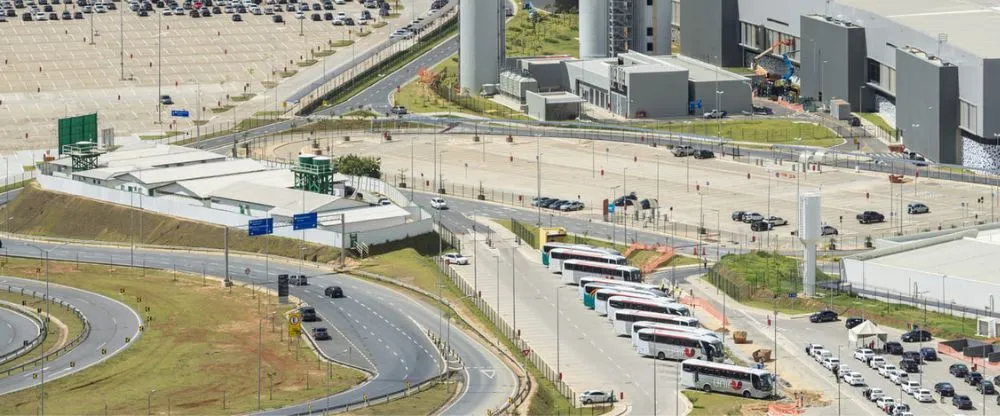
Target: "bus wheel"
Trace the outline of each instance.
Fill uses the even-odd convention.
[[[704,386],[703,384],[703,391],[707,393],[710,393],[712,390],[711,386],[709,384],[705,384]]]
[[[660,360],[664,360],[665,358],[665,354],[663,352],[659,352],[656,358]]]
[[[751,398],[751,392],[749,391],[744,391],[742,395],[745,398]]]

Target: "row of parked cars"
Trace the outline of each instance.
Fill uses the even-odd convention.
[[[532,206],[567,212],[583,210],[585,206],[583,202],[556,198],[544,197],[540,197],[532,199]]]
[[[769,231],[778,226],[788,225],[788,221],[780,217],[774,216],[770,216],[766,218],[761,213],[750,211],[734,211],[731,215],[731,219],[734,221],[750,224],[752,231]]]
[[[710,159],[715,157],[714,152],[706,149],[696,149],[689,145],[678,145],[671,148],[671,153],[676,157],[683,157],[692,156],[696,159]]]

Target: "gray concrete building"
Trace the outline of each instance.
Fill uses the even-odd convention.
[[[962,143],[959,128],[959,80],[958,67],[943,61],[921,50],[913,48],[901,48],[896,50],[897,84],[897,128],[904,129],[905,144],[913,149],[921,149],[920,153],[931,160],[962,160]]]
[[[680,0],[674,7],[674,24],[679,26],[681,54],[727,66],[749,66],[752,58],[781,41],[785,41],[760,62],[766,68],[784,67],[782,55],[786,54],[797,68],[801,83],[801,97],[806,100],[841,98],[849,101],[853,110],[876,111],[902,131],[900,140],[910,148],[936,162],[959,163],[977,167],[1000,168],[1000,149],[1000,129],[1000,42],[991,36],[1000,26],[1000,15],[995,1],[983,0]],[[909,105],[900,99],[918,92],[901,92],[912,85],[924,91],[931,86],[945,90],[931,94],[931,105]],[[945,112],[930,116],[936,124],[926,136],[913,126],[928,118],[928,106]],[[961,149],[975,148],[974,157],[953,151],[955,144],[950,142],[953,126],[961,136]],[[925,62],[909,64],[909,58],[916,58],[909,50],[922,50]],[[951,88],[957,89],[957,100],[952,98]]]
[[[558,121],[575,120],[580,116],[582,107],[584,100],[574,94],[567,92],[547,92],[539,93],[530,91],[526,93],[526,103],[528,116],[541,121]]]
[[[658,55],[670,54],[673,34],[671,25],[673,12],[672,0],[580,0],[579,6],[580,16],[580,57],[585,59],[611,57],[632,50]]]

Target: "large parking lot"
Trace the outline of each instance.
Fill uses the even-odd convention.
[[[299,21],[292,12],[282,12],[284,23],[274,23],[272,15],[244,13],[240,22],[233,21],[229,13],[199,18],[178,15],[164,16],[158,9],[142,18],[120,3],[114,12],[85,14],[83,19],[48,21],[22,21],[19,15],[28,9],[17,9],[18,16],[0,24],[0,32],[5,40],[0,46],[0,138],[0,148],[33,148],[51,146],[55,139],[55,118],[98,111],[101,128],[114,126],[117,135],[158,133],[157,117],[158,81],[162,79],[162,93],[171,95],[176,107],[189,110],[192,118],[180,121],[181,129],[190,126],[197,114],[197,101],[205,110],[201,118],[242,119],[257,111],[273,109],[274,98],[262,99],[273,92],[265,88],[269,81],[282,80],[277,73],[284,70],[298,70],[298,75],[282,81],[280,94],[290,94],[292,84],[304,84],[321,77],[322,62],[300,67],[299,62],[310,59],[310,52],[328,48],[331,43],[347,39],[357,41],[353,47],[334,48],[338,52],[326,58],[329,68],[384,41],[395,28],[408,23],[411,12],[421,15],[429,8],[429,0],[406,1],[400,18],[388,19],[389,26],[376,29],[371,36],[357,37],[360,26],[335,26],[328,20],[313,21],[310,14],[342,11],[357,20],[364,7],[354,0],[330,10],[310,11]],[[226,97],[244,94],[244,88],[261,99],[243,103],[235,111],[213,113],[210,109],[226,102]],[[54,8],[59,14],[65,6],[71,13],[80,10],[80,5],[59,5]],[[161,42],[162,68],[158,71],[158,37]],[[168,110],[162,119],[171,121]],[[374,19],[381,19],[373,8]],[[91,24],[96,35],[91,39]]]

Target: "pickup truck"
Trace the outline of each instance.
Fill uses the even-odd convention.
[[[683,157],[690,156],[694,155],[695,151],[693,147],[689,145],[678,145],[671,150],[672,154],[676,157]]]
[[[705,119],[719,119],[724,118],[728,115],[726,111],[713,110],[710,112],[704,113],[704,115],[703,115]]]

